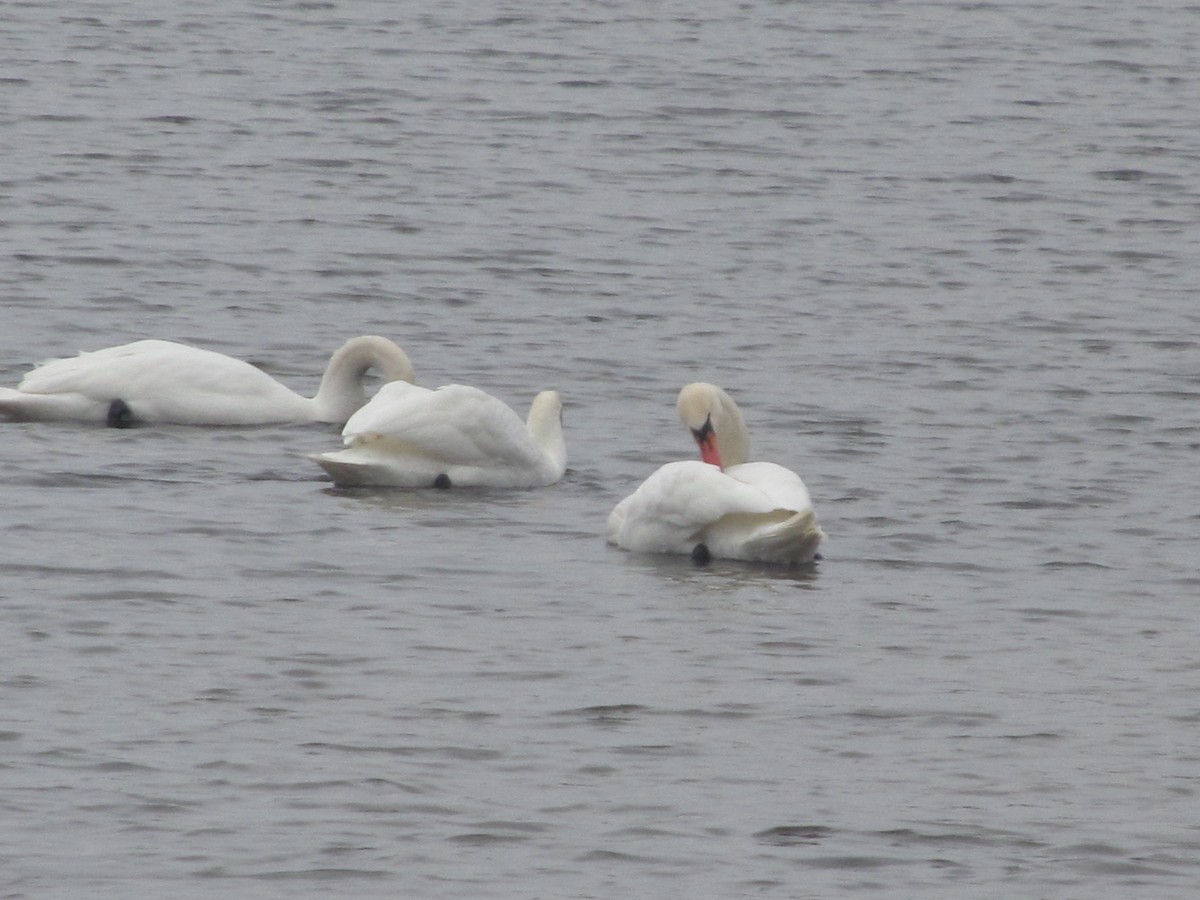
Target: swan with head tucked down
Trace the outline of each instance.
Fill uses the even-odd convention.
[[[433,390],[402,382],[384,384],[374,397],[348,421],[343,432],[345,449],[311,456],[338,484],[408,487],[534,487],[554,484],[565,474],[566,450],[561,418],[562,402],[557,391],[543,391],[535,397],[525,422],[502,401],[474,387],[452,384]]]
[[[749,440],[741,412],[726,392],[712,384],[696,383],[685,386],[678,396],[677,411],[699,445],[702,460],[673,462],[660,467],[630,495],[619,502],[609,516],[606,533],[609,542],[628,550],[691,555],[698,563],[718,558],[797,565],[813,562],[824,535],[817,522],[809,493],[798,474],[770,462],[747,462]]]
[[[342,424],[367,401],[363,381],[368,370],[376,370],[386,380],[413,381],[414,373],[407,356],[394,342],[379,336],[359,336],[348,341],[332,355],[314,398],[304,398],[251,364],[222,354],[166,340],[144,340],[47,362],[26,375],[17,389],[0,388],[0,414],[14,420],[95,422],[117,427],[155,423],[195,425],[250,425],[313,422]]]

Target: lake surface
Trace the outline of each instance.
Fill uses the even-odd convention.
[[[1172,3],[759,2],[470,4],[213,2],[146,7],[101,1],[0,7],[0,383],[14,385],[36,361],[149,336],[180,339],[251,360],[310,395],[332,349],[354,333],[383,333],[408,349],[422,384],[476,383],[523,411],[539,388],[563,392],[571,468],[559,486],[506,493],[336,491],[306,455],[339,445],[328,426],[119,431],[43,424],[0,425],[0,895],[17,898],[78,897],[1193,897],[1200,882],[1200,478],[1200,156],[1195,107],[1200,8]],[[607,512],[659,464],[696,453],[673,408],[680,385],[717,381],[743,405],[756,455],[802,472],[829,538],[818,568],[794,571],[633,555],[604,545]]]

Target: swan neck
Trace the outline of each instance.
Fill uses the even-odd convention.
[[[680,419],[691,431],[698,444],[703,461],[726,468],[742,464],[749,459],[749,441],[745,423],[740,410],[730,396],[719,387],[706,383],[696,383],[685,386],[681,391],[677,403]]]
[[[566,459],[566,447],[562,424],[562,407],[560,395],[554,391],[543,391],[533,401],[526,422],[527,428],[535,442],[553,462],[556,468],[565,469]]]
[[[713,413],[713,429],[719,454],[721,459],[722,468],[727,468],[745,463],[749,457],[749,439],[743,416],[740,410],[728,395],[724,395],[727,403]]]
[[[339,423],[343,423],[366,402],[364,379],[369,370],[376,370],[385,381],[415,381],[415,373],[407,356],[401,348],[386,338],[378,336],[363,336],[349,340],[333,354],[326,368],[314,401],[318,420]]]

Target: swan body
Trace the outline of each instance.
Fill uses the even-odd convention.
[[[824,535],[818,524],[809,493],[799,475],[784,467],[770,462],[745,462],[750,445],[741,412],[726,392],[712,385],[699,383],[684,387],[676,404],[682,421],[692,432],[700,448],[702,459],[669,463],[659,468],[630,495],[619,502],[607,519],[607,541],[628,550],[691,555],[699,561],[717,558],[799,565],[813,561]]]
[[[311,456],[338,484],[408,487],[534,487],[555,484],[565,473],[566,451],[561,422],[561,398],[556,391],[543,391],[534,399],[526,423],[502,401],[474,387],[452,384],[433,390],[402,382],[388,383],[348,421],[343,432],[344,449]]]
[[[250,363],[204,349],[164,340],[144,340],[50,361],[27,373],[17,389],[0,388],[0,414],[14,420],[96,422],[122,427],[134,424],[165,423],[193,425],[249,425],[302,422],[344,423],[367,400],[362,380],[369,369],[377,369],[385,379],[411,381],[415,375],[406,354],[392,342],[376,335],[350,339],[332,355],[315,398],[302,397]]]

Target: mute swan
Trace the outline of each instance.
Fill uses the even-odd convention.
[[[398,381],[384,385],[370,401],[351,417],[342,433],[346,449],[311,456],[338,484],[410,487],[535,487],[556,483],[566,471],[566,451],[561,418],[561,398],[556,391],[543,391],[534,398],[526,423],[503,402],[474,387],[452,384],[433,390]]]
[[[741,412],[726,392],[712,384],[698,383],[683,387],[676,403],[681,420],[692,432],[700,448],[701,460],[673,462],[662,466],[614,508],[607,522],[607,541],[628,550],[691,555],[698,563],[720,558],[799,565],[813,561],[824,534],[818,524],[808,491],[798,474],[770,462],[746,462],[750,442]]]
[[[332,355],[314,399],[299,395],[253,365],[219,353],[165,340],[144,340],[47,362],[26,374],[17,389],[0,388],[0,414],[14,420],[97,422],[120,428],[143,423],[168,423],[192,425],[249,425],[315,421],[342,424],[367,400],[362,380],[369,369],[377,369],[385,380],[413,380],[413,369],[405,353],[390,340],[376,335],[352,338]]]

